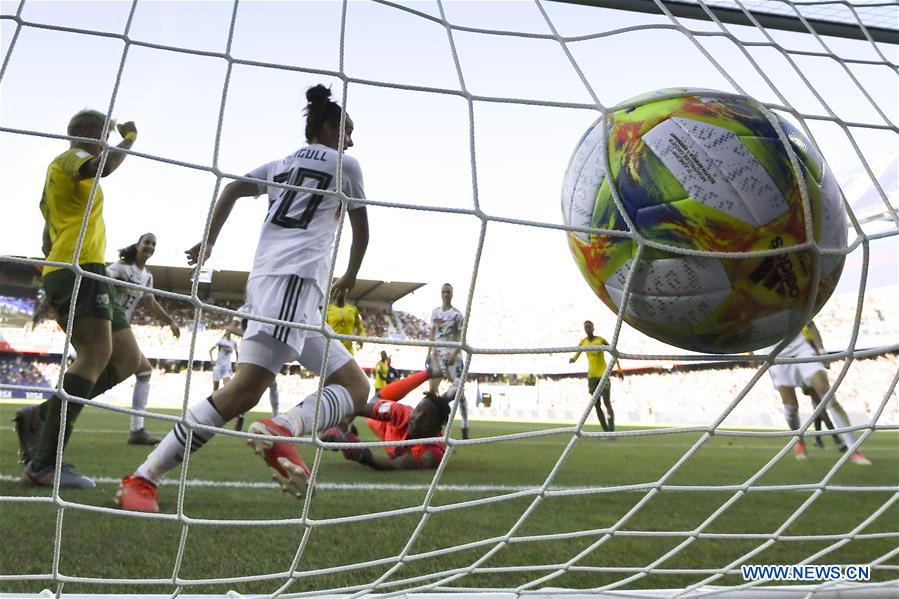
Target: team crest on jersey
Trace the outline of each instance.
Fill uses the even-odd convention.
[[[389,413],[390,412],[391,404],[386,402],[378,406],[378,411],[380,414],[385,415]]]

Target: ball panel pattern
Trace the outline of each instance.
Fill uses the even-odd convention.
[[[707,90],[660,90],[630,101],[589,128],[574,153],[563,189],[563,216],[567,224],[631,232],[632,238],[601,234],[568,233],[569,248],[591,289],[616,313],[621,310],[628,273],[635,270],[622,318],[640,331],[676,346],[703,352],[739,352],[762,348],[794,334],[805,324],[807,305],[814,298],[815,312],[832,293],[842,268],[843,255],[824,256],[811,249],[793,249],[807,240],[807,217],[816,242],[826,249],[845,249],[847,229],[841,192],[822,157],[790,123],[771,113],[755,100]],[[777,254],[760,257],[687,256],[683,250],[728,254],[777,249]],[[810,209],[803,208],[802,190],[806,190]],[[799,168],[792,163],[787,147],[795,153]],[[817,287],[812,286],[816,273],[821,275]],[[645,239],[656,245],[639,247]]]

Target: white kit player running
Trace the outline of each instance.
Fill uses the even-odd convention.
[[[214,361],[213,374],[213,392],[217,390],[221,384],[227,385],[233,376],[233,362],[239,359],[239,353],[237,343],[231,336],[232,331],[227,327],[222,337],[209,349],[210,361]],[[217,351],[217,355],[213,356],[213,351]]]
[[[134,312],[141,300],[146,299],[151,312],[169,327],[175,338],[180,338],[180,330],[174,320],[158,302],[150,289],[154,286],[153,275],[146,267],[147,260],[155,253],[157,239],[153,233],[144,233],[135,244],[119,249],[119,261],[108,266],[107,271],[108,275],[118,280],[135,284],[148,288],[144,290],[116,286],[116,301],[123,308],[128,322],[132,322]],[[136,371],[136,378],[132,399],[132,409],[144,411],[147,407],[152,369],[146,357],[141,353],[140,363]],[[144,416],[132,414],[127,444],[154,445],[160,442],[159,438],[149,434],[145,429]]]
[[[366,406],[369,390],[368,378],[340,342],[331,342],[316,329],[322,326],[321,308],[331,267],[330,258],[342,203],[337,194],[302,191],[295,186],[337,192],[348,198],[365,199],[359,162],[346,154],[338,164],[339,148],[352,148],[353,122],[330,97],[330,90],[320,84],[306,91],[306,145],[288,157],[260,166],[246,176],[263,182],[235,181],[226,185],[214,208],[205,255],[200,257],[201,243],[187,251],[189,264],[204,263],[237,199],[268,193],[269,208],[261,230],[252,270],[247,281],[246,298],[253,310],[241,343],[239,365],[231,382],[188,409],[185,423],[179,422],[136,471],[123,479],[115,499],[124,510],[158,512],[157,486],[164,475],[184,459],[188,432],[192,428],[191,453],[206,444],[214,434],[208,427],[222,428],[228,421],[255,406],[285,362],[297,361],[325,378],[321,395],[314,393],[284,414],[250,424],[248,444],[265,460],[283,489],[302,498],[307,492],[309,471],[294,444],[273,438],[306,436],[330,428]],[[346,272],[332,285],[336,289],[352,289],[368,244],[368,221],[365,206],[349,201],[346,207],[353,235]],[[295,326],[261,323],[252,315],[312,327],[306,330]],[[317,404],[319,408],[317,428],[312,428]],[[321,371],[327,351],[327,370]],[[274,184],[289,184],[289,189]]]
[[[813,388],[822,398],[830,388],[824,365],[819,361],[804,362],[772,365],[769,370],[769,374],[775,387],[781,395],[786,422],[790,430],[798,430],[800,426],[796,388]],[[819,335],[816,325],[812,322],[785,347],[778,356],[782,358],[812,358],[819,355],[816,350],[805,335]],[[826,408],[834,424],[840,428],[850,427],[848,415],[833,395]],[[801,438],[794,447],[797,459],[804,461],[807,457],[806,444]],[[861,465],[872,464],[860,451],[854,451],[850,457],[852,462]],[[847,447],[851,447],[856,442],[852,432],[847,431],[842,434]],[[773,346],[766,351],[772,351]]]
[[[451,284],[445,283],[441,288],[442,305],[434,309],[431,316],[431,329],[429,337],[430,341],[457,342],[461,339],[464,322],[464,316],[461,311],[452,306],[453,288]],[[464,367],[463,357],[459,348],[436,347],[431,349],[428,355],[427,367],[434,378],[430,380],[430,392],[438,396],[438,389],[440,381],[444,377],[450,381],[455,390],[462,387],[462,375]],[[463,392],[459,398],[460,403],[459,407],[462,418],[462,439],[469,439],[469,430],[467,401]]]

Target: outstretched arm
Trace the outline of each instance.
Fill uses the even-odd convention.
[[[174,320],[165,310],[155,297],[151,295],[149,298],[149,304],[151,312],[158,318],[164,322],[169,326],[173,334],[176,338],[180,338],[180,330]]]
[[[399,470],[418,469],[418,464],[414,456],[409,451],[397,457],[392,459],[382,455],[377,455],[373,454],[370,448],[364,447],[362,448],[351,448],[343,450],[344,456],[347,460],[356,461],[373,469],[378,470]]]
[[[193,265],[208,259],[220,233],[237,200],[243,197],[249,197],[257,195],[259,189],[255,183],[244,181],[233,181],[225,186],[217,201],[213,211],[209,234],[207,241],[205,257],[201,260],[199,255],[201,243],[197,244],[185,252],[189,264]]]

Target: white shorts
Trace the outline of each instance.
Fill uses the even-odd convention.
[[[811,387],[811,382],[812,378],[817,372],[826,370],[821,362],[816,361],[814,362],[809,362],[785,364],[778,364],[774,365],[769,369],[769,373],[775,388],[783,387],[798,388],[804,388]],[[815,357],[818,355],[812,351],[800,351],[798,355],[790,357]]]
[[[222,365],[216,364],[213,370],[213,381],[216,382],[220,381],[225,378],[229,378],[233,377],[233,370],[230,363],[226,365]]]
[[[249,318],[239,349],[239,363],[251,363],[277,374],[285,363],[297,361],[312,372],[327,377],[350,361],[352,357],[339,341],[333,340],[328,344],[328,338],[316,331],[305,330],[285,325],[268,324]],[[301,278],[295,275],[264,275],[251,278],[247,283],[246,297],[249,307],[248,314],[294,323],[321,326],[321,308],[323,296],[314,280]],[[326,372],[321,372],[327,348],[328,358]]]

